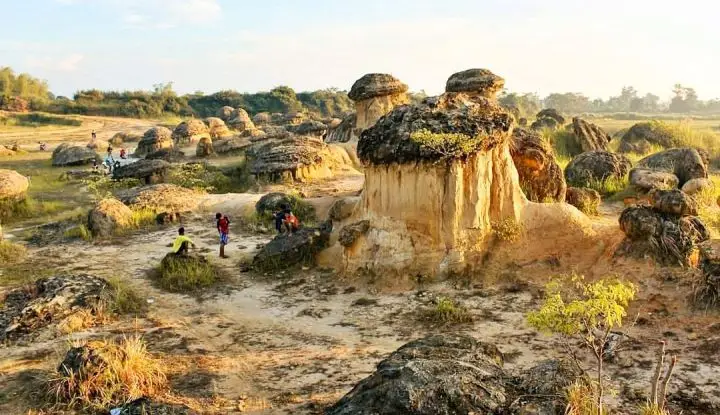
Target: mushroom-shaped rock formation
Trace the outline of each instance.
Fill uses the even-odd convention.
[[[29,180],[24,176],[12,170],[0,169],[0,203],[7,201],[20,201],[25,199],[29,185]]]
[[[664,122],[652,121],[650,122],[644,122],[633,125],[621,138],[621,142],[619,147],[619,151],[625,153],[632,152],[642,154],[647,153],[653,146],[665,148],[674,147],[676,140],[672,132]]]
[[[95,151],[86,147],[80,146],[76,146],[65,143],[63,143],[56,147],[52,154],[52,166],[73,166],[90,164],[94,160],[101,161],[101,159]]]
[[[261,112],[256,114],[256,115],[252,117],[252,121],[258,126],[260,126],[268,124],[272,122],[272,117],[270,113],[266,112]]]
[[[132,210],[120,201],[113,198],[106,198],[97,203],[95,207],[88,213],[88,226],[93,235],[99,237],[109,237],[115,234],[116,231],[131,226],[133,219]]]
[[[247,150],[250,172],[257,177],[265,178],[271,181],[287,180],[300,181],[312,179],[332,177],[332,172],[329,164],[330,158],[326,150],[326,145],[321,141],[314,139],[291,137],[283,139],[263,141]]]
[[[228,138],[220,139],[213,142],[213,147],[216,154],[229,154],[229,155],[242,153],[253,143],[246,137],[230,137]]]
[[[605,151],[599,150],[582,153],[575,157],[568,165],[565,170],[565,175],[568,185],[578,187],[589,187],[594,184],[601,183],[608,180],[619,180],[624,178],[632,167],[631,161],[625,156]]]
[[[210,117],[205,120],[208,126],[208,132],[213,140],[220,138],[224,138],[232,135],[229,129],[225,123],[221,118]]]
[[[470,94],[475,93],[486,98],[495,99],[498,92],[502,90],[505,83],[504,79],[485,69],[471,69],[453,74],[446,82],[446,92],[462,92]]]
[[[241,133],[247,130],[251,130],[255,129],[255,125],[246,111],[242,108],[238,108],[234,113],[232,118],[227,122],[229,126]]]
[[[362,130],[356,130],[355,126],[357,122],[357,113],[352,113],[344,118],[339,124],[328,131],[325,141],[329,143],[340,142],[350,142],[354,137],[358,137]]]
[[[679,180],[678,186],[681,187],[689,180],[708,177],[708,169],[703,157],[696,149],[690,148],[674,148],[653,154],[642,159],[638,162],[637,167],[674,174]]]
[[[224,106],[218,110],[217,117],[218,118],[225,122],[227,122],[231,119],[232,119],[236,111],[235,108],[228,106]]]
[[[584,152],[596,150],[606,150],[611,138],[603,129],[596,125],[575,116],[572,120],[572,126],[575,138],[577,142],[577,146]]]
[[[172,136],[172,132],[168,128],[162,127],[153,127],[145,132],[142,139],[139,142],[134,154],[137,158],[142,158],[164,149],[172,150],[174,147]]]
[[[545,129],[543,128],[555,129],[565,124],[565,119],[556,109],[551,108],[541,110],[536,116],[536,120],[531,124],[531,129],[538,130]]]
[[[124,203],[132,207],[140,209],[147,208],[155,211],[158,213],[180,213],[189,212],[195,209],[201,202],[197,192],[186,188],[170,184],[157,184],[148,186],[138,187],[118,192],[117,197]]]
[[[560,202],[565,201],[566,184],[562,169],[557,162],[552,148],[540,134],[534,131],[520,128],[514,130],[510,150],[513,161],[518,171],[521,188],[529,200],[535,202],[553,201]]]
[[[196,149],[196,157],[209,157],[215,154],[213,146],[213,141],[208,137],[203,137],[198,143]]]
[[[172,139],[176,145],[181,145],[198,142],[201,138],[210,137],[208,128],[203,121],[196,119],[192,119],[180,123],[174,130],[172,134]]]
[[[311,120],[307,120],[298,125],[291,128],[291,131],[300,136],[305,136],[323,139],[328,130],[328,126],[319,121]]]
[[[145,184],[156,184],[164,182],[167,173],[171,166],[168,162],[158,159],[152,160],[146,159],[144,160],[139,160],[135,162],[120,166],[114,169],[113,174],[113,178],[118,180],[122,179],[133,178],[143,180]]]
[[[351,273],[365,270],[392,275],[423,275],[438,276],[480,268],[494,238],[493,225],[501,223],[516,223],[528,236],[522,243],[529,243],[540,235],[555,240],[555,246],[542,249],[556,250],[567,244],[579,245],[583,241],[590,243],[595,233],[588,218],[576,209],[564,203],[540,204],[528,202],[521,189],[517,172],[510,154],[510,145],[514,119],[488,92],[479,91],[473,83],[470,91],[448,92],[438,97],[428,98],[417,104],[400,106],[381,118],[375,125],[362,133],[358,146],[358,156],[365,166],[365,182],[360,204],[351,217],[336,226],[338,230],[347,224],[369,220],[369,230],[346,248],[337,243],[321,254],[321,263]]]
[[[355,102],[356,108],[356,121],[355,128],[361,131],[371,127],[381,117],[389,112],[395,107],[408,102],[407,94],[408,86],[391,75],[387,74],[371,73],[363,76],[354,83],[348,95]]]

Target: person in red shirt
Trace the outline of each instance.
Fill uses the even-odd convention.
[[[216,213],[216,221],[217,229],[219,233],[220,237],[220,258],[228,258],[225,254],[225,247],[228,243],[229,239],[229,228],[230,222],[228,217],[220,213]]]

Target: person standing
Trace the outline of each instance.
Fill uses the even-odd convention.
[[[92,130],[91,136],[93,143],[96,140],[97,136],[95,130]]]
[[[216,225],[220,238],[220,251],[219,256],[222,258],[228,258],[225,254],[225,247],[229,241],[229,227],[230,223],[229,218],[221,213],[216,213]]]

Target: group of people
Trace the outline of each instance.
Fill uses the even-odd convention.
[[[120,161],[114,159],[113,154],[113,150],[112,146],[108,146],[106,155],[102,163],[104,168],[108,174],[112,174],[115,168],[120,167]],[[124,160],[127,159],[127,153],[126,148],[122,147],[119,152],[119,157]],[[97,170],[99,167],[96,159],[93,162],[93,169]],[[95,131],[92,131],[92,141],[96,140],[96,135]]]
[[[300,222],[288,205],[283,204],[278,211],[274,212],[273,217],[275,221],[275,227],[278,233],[286,232],[290,236],[300,228]],[[229,233],[230,221],[227,215],[218,212],[215,216],[215,220],[220,242],[219,253],[220,258],[228,258],[224,251],[229,242]],[[186,256],[189,252],[190,247],[195,247],[195,245],[189,237],[185,235],[185,227],[180,227],[178,231],[178,235],[173,242],[172,251],[176,256]]]

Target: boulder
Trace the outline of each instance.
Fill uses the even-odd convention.
[[[22,287],[11,290],[5,294],[3,302],[4,306],[0,308],[0,341],[7,340],[15,340],[59,321],[81,309],[93,309],[97,304],[103,292],[109,289],[107,282],[100,278],[88,275],[61,275],[37,280],[27,287]]]
[[[351,246],[359,236],[363,235],[369,231],[370,227],[370,220],[363,220],[358,222],[344,226],[340,231],[338,241],[342,246],[347,247]]]
[[[325,124],[327,125],[328,129],[332,129],[338,127],[342,121],[342,119],[338,118],[331,118],[327,120],[326,120]]]
[[[583,377],[583,372],[572,362],[565,360],[546,360],[529,369],[523,371],[516,381],[519,389],[524,394],[514,402],[510,409],[511,413],[525,415],[547,415],[564,414],[567,403],[565,399],[567,388]]]
[[[272,122],[272,118],[269,112],[261,112],[254,115],[252,119],[255,124],[260,126],[271,123]]]
[[[557,162],[552,147],[535,131],[517,128],[513,132],[510,151],[514,164],[518,171],[521,186],[526,197],[533,202],[556,201],[565,201],[566,184],[562,169]]]
[[[255,126],[253,122],[250,118],[247,112],[243,108],[238,108],[233,115],[233,117],[229,120],[227,122],[229,126],[241,133],[247,130],[254,130]]]
[[[119,407],[121,411],[120,415],[198,415],[200,414],[184,405],[178,404],[170,404],[163,402],[159,402],[143,397],[130,402]]]
[[[93,139],[85,146],[88,148],[95,151],[96,152],[106,153],[107,151],[111,146],[107,141],[100,140],[98,139]]]
[[[339,124],[328,131],[325,141],[329,143],[341,142],[342,143],[351,141],[358,138],[361,130],[356,129],[357,117],[357,113],[352,113],[344,118]]]
[[[208,128],[203,121],[196,119],[190,119],[190,120],[182,122],[176,127],[172,133],[172,139],[175,145],[182,145],[195,143],[204,138],[210,138],[210,136]]]
[[[162,127],[153,127],[145,132],[142,139],[138,143],[138,145],[134,153],[135,157],[142,158],[162,150],[169,150],[174,148],[174,143],[172,137],[173,133],[168,128]]]
[[[371,73],[363,76],[354,83],[348,95],[355,102],[356,110],[356,120],[354,129],[361,131],[366,129],[375,124],[378,119],[389,112],[397,106],[408,102],[407,94],[408,86],[391,75],[387,74]]]
[[[378,364],[376,371],[358,384],[346,395],[326,411],[326,415],[447,415],[464,414],[487,415],[500,413],[510,402],[504,383],[503,357],[497,347],[460,334],[442,334],[429,336],[404,345]]]
[[[630,171],[629,179],[630,184],[641,190],[648,191],[653,189],[666,190],[677,188],[680,180],[672,173],[670,173],[643,168],[635,168]]]
[[[666,213],[679,216],[696,215],[698,214],[698,208],[697,203],[694,198],[677,189],[671,190],[655,190],[650,193],[650,200],[654,209],[659,212]]]
[[[715,185],[710,179],[704,178],[695,178],[697,179],[692,179],[688,181],[683,185],[681,190],[685,193],[692,195],[703,191],[711,188]]]
[[[215,139],[228,137],[232,135],[229,129],[225,123],[221,118],[210,117],[204,120],[208,126],[208,132],[210,136],[213,140]]]
[[[330,207],[328,215],[328,219],[334,222],[339,222],[344,220],[350,217],[360,201],[360,197],[356,196],[351,196],[338,199]]]
[[[307,120],[296,126],[292,127],[290,131],[300,136],[308,136],[323,139],[327,132],[329,127],[323,123],[318,121],[312,120]]]
[[[169,163],[180,162],[185,158],[185,152],[181,151],[174,147],[170,148],[164,148],[156,151],[145,156],[145,159],[150,160],[161,160],[165,161]]]
[[[708,170],[703,158],[697,150],[692,148],[674,148],[653,154],[642,159],[637,163],[637,167],[645,168],[664,172],[673,173],[679,180],[678,186],[681,187],[689,180],[708,177]]]
[[[226,122],[233,118],[234,115],[236,110],[232,107],[228,106],[224,106],[218,110],[217,117],[218,118],[225,122]]]
[[[213,143],[213,147],[216,154],[239,154],[244,152],[252,143],[247,137],[233,137],[222,139],[217,140]]]
[[[329,153],[324,142],[314,139],[291,136],[292,137],[280,140],[265,140],[249,148],[246,153],[249,161],[249,170],[254,176],[271,181],[291,180],[300,182],[312,179],[332,177],[331,163],[333,159]]]
[[[252,264],[253,268],[263,271],[268,271],[275,270],[279,268],[286,268],[301,264],[310,264],[314,262],[315,255],[327,247],[332,229],[332,223],[328,221],[315,228],[303,228],[291,235],[285,234],[278,235],[263,247],[254,258]]]
[[[596,125],[577,117],[572,118],[572,126],[575,138],[579,147],[584,152],[596,150],[601,150],[606,151],[611,138],[603,129]]]
[[[92,164],[94,160],[101,161],[101,157],[93,150],[82,146],[76,146],[65,143],[63,143],[54,149],[52,156],[52,166],[72,166]]]
[[[575,157],[568,165],[565,170],[565,177],[568,185],[578,187],[589,187],[592,183],[603,182],[610,179],[620,180],[624,178],[628,173],[632,166],[632,164],[628,158],[622,155],[600,150],[596,150],[583,153]]]
[[[116,196],[125,204],[140,209],[148,208],[158,213],[167,212],[183,213],[192,211],[197,208],[200,203],[200,199],[197,192],[193,190],[170,184],[158,184],[134,188],[118,192]]]
[[[215,154],[213,146],[213,140],[209,137],[202,137],[198,142],[196,149],[196,157],[209,157]]]
[[[642,154],[646,153],[653,146],[666,148],[673,147],[676,141],[671,132],[664,123],[655,121],[634,124],[621,138],[621,143],[619,147],[619,151],[625,153],[632,152]]]
[[[536,114],[536,120],[532,123],[530,128],[534,130],[551,129],[553,130],[558,128],[565,124],[565,119],[557,110],[550,108],[542,110]]]
[[[565,202],[575,207],[582,212],[591,215],[597,215],[601,200],[600,194],[595,189],[583,188],[568,187]]]
[[[119,132],[114,134],[108,143],[115,146],[120,146],[125,143],[133,142],[137,142],[141,140],[142,136],[138,134],[132,133],[123,132]]]
[[[499,91],[503,89],[505,83],[504,79],[498,76],[486,69],[470,69],[456,73],[450,76],[446,83],[446,92],[462,92],[479,95],[490,99],[494,99]]]
[[[24,176],[12,170],[0,169],[0,202],[7,201],[19,201],[25,199],[29,185],[29,180]]]
[[[161,160],[146,159],[144,160],[139,160],[135,162],[123,165],[114,169],[113,174],[113,178],[117,180],[132,178],[136,179],[143,180],[145,184],[155,184],[164,182],[168,171],[171,166],[168,162]]]
[[[555,120],[559,125],[564,125],[566,121],[565,117],[559,113],[556,109],[551,108],[547,108],[540,111],[536,114],[536,119],[547,118],[551,118]]]
[[[94,236],[104,238],[114,236],[118,230],[126,229],[131,226],[133,221],[133,214],[131,209],[118,200],[113,198],[106,198],[97,203],[93,209],[89,212],[88,219],[88,227]]]
[[[292,200],[289,195],[279,192],[273,192],[263,195],[258,201],[255,205],[255,209],[258,215],[261,216],[269,215],[280,210],[282,205],[290,205]]]

